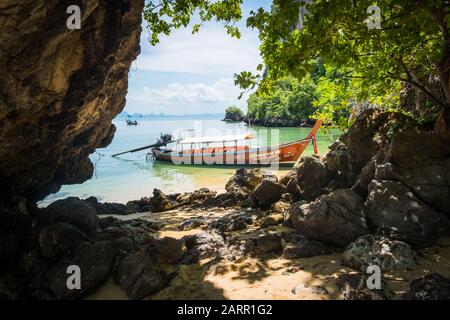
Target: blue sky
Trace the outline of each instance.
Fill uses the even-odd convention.
[[[242,35],[241,39],[235,39],[227,35],[222,25],[217,23],[208,23],[204,25],[198,34],[192,35],[191,28],[176,30],[169,36],[162,36],[159,44],[153,48],[148,41],[149,33],[144,27],[141,39],[141,53],[137,60],[133,63],[129,77],[129,88],[125,110],[130,113],[138,112],[143,113],[188,114],[213,113],[220,113],[224,111],[225,107],[234,104],[246,110],[246,99],[237,100],[241,90],[233,85],[233,74],[246,70],[255,71],[256,67],[261,61],[259,50],[260,43],[256,31],[245,28],[245,18],[239,24]],[[251,11],[261,7],[270,8],[271,0],[244,0],[244,18]]]

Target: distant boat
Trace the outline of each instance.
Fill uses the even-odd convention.
[[[167,146],[160,146],[151,148],[153,158],[160,161],[171,162],[178,165],[186,164],[231,165],[242,165],[257,166],[270,165],[275,163],[285,165],[294,165],[309,144],[312,143],[314,148],[314,152],[318,154],[316,139],[315,135],[321,126],[322,120],[317,120],[308,136],[303,139],[271,147],[263,148],[251,148],[247,143],[256,137],[250,134],[227,136],[203,137],[194,137],[178,139],[174,148],[167,148]],[[221,144],[221,146],[211,148],[210,144]],[[234,143],[233,145],[225,145],[227,144]]]
[[[139,123],[135,120],[131,121],[133,120],[128,120],[127,118],[126,122],[128,126],[137,126],[138,124]]]

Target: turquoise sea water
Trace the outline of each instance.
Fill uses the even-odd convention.
[[[177,166],[169,163],[146,161],[146,151],[123,155],[118,158],[110,157],[115,153],[148,145],[154,143],[161,133],[170,133],[177,137],[180,129],[195,129],[196,135],[203,136],[228,135],[243,133],[255,133],[258,138],[253,143],[260,146],[275,145],[307,137],[310,128],[273,128],[255,127],[249,128],[243,123],[226,123],[219,120],[187,120],[183,119],[171,120],[138,119],[139,126],[127,126],[124,119],[116,119],[114,123],[118,129],[112,142],[107,148],[99,149],[90,157],[95,167],[95,172],[91,179],[81,184],[63,186],[58,193],[50,195],[39,204],[45,205],[53,201],[70,196],[76,196],[82,198],[94,196],[103,201],[124,202],[151,195],[154,188],[158,188],[167,193],[186,192],[205,187],[215,190],[222,190],[226,182],[234,173],[238,167],[200,166]],[[326,152],[333,139],[337,138],[340,133],[336,130],[331,130],[331,136],[319,133],[317,139],[319,150],[322,155]],[[303,155],[313,154],[313,149],[310,145]],[[275,171],[287,171],[289,168],[281,168]]]

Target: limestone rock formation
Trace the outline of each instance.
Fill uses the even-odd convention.
[[[329,194],[319,197],[316,201],[296,206],[290,217],[292,224],[298,232],[316,240],[336,246],[342,247],[347,245],[359,237],[369,233],[366,220],[363,211],[363,200],[359,195],[348,189],[340,189]]]
[[[264,179],[255,189],[252,194],[252,197],[263,207],[267,207],[273,204],[282,198],[282,196],[285,190],[284,186],[277,182],[271,181],[273,180]]]
[[[321,190],[326,187],[329,182],[327,168],[318,156],[306,156],[300,160],[298,167],[288,176],[281,180],[281,183],[286,186],[287,191],[292,194],[294,198],[309,201],[313,201],[324,192]]]
[[[82,17],[81,30],[68,30],[66,8],[74,3],[64,0],[3,0],[0,6],[0,73],[2,77],[0,84],[0,134],[2,145],[0,152],[0,186],[4,199],[20,193],[29,198],[38,199],[58,190],[62,184],[81,183],[92,176],[93,167],[88,157],[96,148],[108,145],[112,139],[116,128],[110,122],[124,108],[130,65],[139,53],[143,0],[91,1],[83,0],[79,1]]]

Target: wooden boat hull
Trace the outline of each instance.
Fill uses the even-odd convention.
[[[170,162],[179,165],[190,165],[194,164],[203,165],[236,165],[261,166],[274,164],[289,165],[293,165],[299,158],[311,141],[309,137],[308,139],[301,140],[277,146],[265,148],[252,148],[245,146],[236,146],[216,147],[190,150],[186,150],[182,152],[166,151],[157,148],[152,150],[154,156],[156,160]]]

